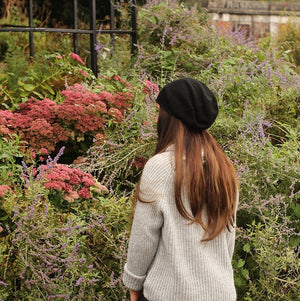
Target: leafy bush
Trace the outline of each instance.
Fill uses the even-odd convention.
[[[237,222],[239,229],[234,261],[236,284],[240,298],[247,300],[264,300],[265,295],[271,296],[275,300],[293,300],[298,293],[297,279],[298,275],[297,260],[299,253],[298,246],[300,242],[299,205],[299,189],[300,185],[299,178],[300,167],[297,154],[299,147],[299,132],[287,126],[283,127],[276,124],[271,125],[260,114],[255,121],[253,117],[249,120],[247,114],[253,115],[247,111],[240,127],[240,135],[235,143],[230,145],[230,155],[237,165],[240,184],[240,201]],[[272,135],[267,134],[269,127],[280,127],[281,131],[285,130],[285,137],[279,145],[272,145]],[[283,266],[289,266],[289,272]],[[279,256],[279,254],[286,254],[286,256]]]
[[[28,99],[26,103],[21,103],[18,110],[0,110],[1,121],[0,119],[1,131],[4,135],[15,133],[21,135],[24,141],[30,142],[30,152],[33,151],[39,152],[43,148],[52,153],[62,142],[68,142],[68,150],[71,146],[73,154],[73,161],[80,153],[80,149],[86,151],[92,143],[92,140],[95,134],[103,131],[104,126],[112,126],[119,123],[123,120],[125,111],[132,105],[130,103],[133,96],[130,92],[125,92],[109,93],[99,86],[96,93],[88,90],[85,86],[77,84],[70,86],[65,90],[61,92],[61,96],[65,98],[58,104],[54,101],[49,99],[44,99],[39,101],[34,98]]]
[[[11,223],[1,224],[0,231],[1,235],[0,282],[0,296],[2,300],[31,299],[66,299],[81,300],[88,295],[89,300],[113,300],[120,300],[127,294],[120,280],[121,267],[125,258],[126,244],[128,237],[129,216],[131,211],[128,198],[116,199],[101,196],[106,188],[98,184],[91,176],[80,171],[57,164],[58,156],[54,160],[48,159],[46,166],[40,166],[37,171],[33,165],[28,166],[23,163],[23,174],[24,184],[23,189],[17,188],[8,195],[6,187],[1,186],[0,202],[0,209],[8,213]],[[81,199],[70,199],[60,194],[60,201],[57,194],[53,200],[55,192],[63,191],[57,185],[62,184],[73,185],[73,189],[82,186],[81,191],[87,188],[91,196],[87,199],[87,195],[78,193]],[[56,178],[60,166],[64,169],[59,173],[61,181]],[[69,207],[64,206],[64,201],[70,203]],[[72,177],[68,182],[67,177]]]
[[[0,25],[4,27],[6,26],[15,27],[21,26],[24,27],[28,26],[28,3],[23,0],[10,0],[6,1],[2,1]],[[17,51],[18,53],[22,53],[23,57],[29,55],[28,33],[24,32],[13,33],[11,32],[0,32],[0,61],[2,61],[6,58],[13,58]],[[45,51],[54,52],[58,49],[65,53],[71,52],[72,47],[72,41],[70,38],[69,34],[60,34],[58,39],[58,34],[56,33],[35,32],[33,36],[34,38],[34,51],[36,52]],[[38,15],[33,20],[33,25],[36,27],[45,27],[49,26],[49,15],[50,13],[47,8],[47,2],[38,12],[36,9],[37,7],[34,2],[34,15]],[[56,22],[57,26],[63,25]]]
[[[138,16],[139,32],[138,56],[136,64],[140,69],[144,70],[156,78],[163,79],[181,73],[197,73],[205,64],[198,55],[207,52],[213,42],[214,37],[209,33],[210,29],[204,25],[207,23],[208,17],[206,12],[198,10],[197,5],[189,9],[183,2],[173,1],[166,2],[162,1],[148,1],[143,7],[139,8]]]
[[[0,88],[2,87],[0,94],[3,98],[0,106],[10,109],[18,109],[18,104],[26,102],[27,98],[33,97],[40,100],[51,97],[53,99],[59,98],[60,91],[64,89],[67,86],[87,80],[93,80],[94,76],[90,69],[86,68],[84,63],[79,56],[73,53],[62,56],[58,54],[40,53],[32,60],[25,60],[23,55],[17,55],[7,59],[6,64],[0,76]],[[21,62],[19,61],[19,57],[21,58]],[[48,63],[45,64],[45,59]],[[22,67],[20,69],[20,63]]]
[[[286,24],[280,28],[278,37],[277,38],[277,42],[279,46],[295,64],[297,67],[298,73],[300,70],[299,68],[300,64],[300,40],[299,36],[300,32],[300,25],[294,21],[292,17],[291,21]]]
[[[206,83],[216,94],[219,104],[219,116],[211,131],[236,166],[240,183],[240,201],[237,219],[238,233],[233,263],[239,300],[295,300],[299,294],[299,167],[299,107],[300,79],[293,65],[268,37],[257,41],[247,38],[242,30],[218,33],[210,24],[206,12],[175,1],[151,1],[139,9],[139,50],[136,60],[130,60],[120,38],[115,40],[115,49],[100,33],[98,45],[101,75],[96,80],[80,59],[73,54],[44,56],[50,60],[44,65],[42,56],[18,69],[13,60],[4,67],[4,75],[0,77],[0,95],[7,110],[2,110],[0,120],[0,146],[5,155],[0,164],[3,183],[0,187],[1,213],[1,230],[0,285],[0,295],[3,300],[34,298],[55,299],[80,298],[108,300],[128,300],[128,295],[120,280],[126,253],[131,210],[131,195],[145,162],[153,153],[155,145],[157,108],[154,100],[160,87],[170,80],[185,76],[194,77]],[[60,164],[48,157],[48,153],[57,151],[64,143],[66,148],[61,163],[72,162],[79,155],[71,166]],[[54,94],[41,89],[41,82],[46,83],[53,89]],[[18,71],[23,85],[13,80]],[[20,173],[21,156],[25,160]],[[11,79],[5,76],[12,68]],[[24,93],[24,98],[19,96],[18,88]],[[13,170],[14,178],[8,177]]]

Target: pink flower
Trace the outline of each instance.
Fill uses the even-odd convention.
[[[49,181],[44,184],[46,189],[52,189],[64,192],[63,196],[68,202],[72,202],[76,199],[83,198],[87,199],[91,197],[90,191],[90,187],[95,185],[95,180],[93,176],[80,170],[75,168],[71,168],[65,165],[61,164],[57,164],[50,169],[47,165],[44,168],[46,172],[45,178]]]
[[[100,93],[101,100],[107,100],[108,102],[112,102],[114,98],[114,97],[111,93],[104,91]]]
[[[56,58],[58,59],[62,59],[64,58],[60,55],[56,55]]]
[[[91,198],[90,192],[89,188],[85,187],[84,187],[78,191],[79,196],[82,198],[87,199]]]
[[[69,193],[65,193],[63,196],[64,199],[70,203],[74,202],[74,200],[79,198],[80,197],[78,193],[75,191],[70,191]]]
[[[10,131],[6,126],[2,125],[0,125],[0,135],[1,133],[4,134],[8,134]]]
[[[94,186],[94,191],[98,193],[108,193],[109,191],[107,187],[103,185],[98,182],[96,182]]]
[[[123,119],[124,118],[121,112],[119,112],[121,111],[115,108],[110,108],[108,112],[108,114],[114,117],[117,121],[117,122],[121,123],[121,122]]]
[[[144,82],[144,88],[142,89],[144,93],[151,95],[153,94],[157,94],[159,92],[158,85],[150,81],[146,80]]]
[[[76,54],[72,52],[70,53],[69,54],[71,59],[73,59],[77,61],[83,65],[85,65],[85,61],[84,63],[83,61],[78,54]]]
[[[128,92],[119,92],[113,96],[115,97],[110,101],[113,106],[114,107],[118,109],[123,113],[128,107],[131,107],[130,100],[131,102],[133,98],[133,94]]]
[[[88,75],[85,71],[81,70],[79,70],[79,74],[80,72],[84,77],[88,77]]]
[[[43,155],[48,155],[49,153],[47,149],[45,148],[41,148],[40,151]]]
[[[80,286],[82,282],[84,279],[85,278],[80,277],[77,281],[75,285],[76,286]]]
[[[0,197],[4,197],[7,192],[12,190],[11,189],[8,185],[0,185]]]
[[[113,77],[112,78],[117,81],[119,81],[126,85],[127,87],[131,87],[131,85],[120,77],[119,75],[113,75]]]
[[[60,183],[56,182],[48,182],[44,184],[45,188],[48,189],[52,189],[60,191],[63,190],[63,186]]]

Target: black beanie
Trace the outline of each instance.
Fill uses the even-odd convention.
[[[209,128],[215,120],[218,114],[218,106],[216,98],[212,91],[203,83],[197,80],[189,78],[182,78],[166,85],[160,92],[156,100],[159,105],[172,116],[180,120],[189,127],[200,131]]]

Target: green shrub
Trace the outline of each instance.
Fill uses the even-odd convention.
[[[81,198],[80,204],[75,200],[67,199],[71,206],[67,208],[53,201],[50,197],[53,193],[54,187],[48,187],[47,183],[59,184],[57,177],[47,177],[51,169],[56,172],[55,167],[57,158],[47,163],[48,169],[40,167],[37,171],[33,166],[27,166],[23,162],[23,169],[24,187],[17,187],[3,198],[0,193],[1,209],[5,211],[9,217],[11,224],[7,223],[0,228],[1,237],[0,252],[0,296],[1,300],[50,299],[68,299],[81,300],[85,298],[89,300],[120,300],[126,298],[127,293],[122,284],[120,278],[125,258],[131,212],[130,198],[114,198],[101,196],[103,188],[99,191],[99,186],[90,189],[91,196],[89,199]],[[85,184],[88,178],[90,182],[92,177],[87,175],[80,180]],[[76,178],[75,169],[71,176]],[[61,187],[56,186],[56,190],[60,191]]]
[[[42,291],[49,298],[55,294],[76,294],[92,301],[95,295],[102,300],[128,300],[128,294],[120,279],[124,264],[131,212],[131,196],[145,161],[154,153],[156,133],[155,122],[157,112],[154,100],[157,92],[157,85],[161,86],[173,79],[184,76],[194,77],[206,83],[217,96],[220,110],[217,121],[210,130],[217,139],[236,166],[240,183],[240,201],[237,219],[237,238],[233,263],[239,300],[295,300],[299,294],[299,175],[299,77],[295,71],[295,67],[268,37],[258,41],[249,40],[242,31],[220,33],[211,27],[206,12],[172,1],[148,1],[146,5],[139,8],[139,50],[136,60],[131,60],[121,39],[115,39],[115,49],[108,38],[100,34],[98,47],[101,76],[96,80],[91,73],[88,77],[78,74],[79,70],[87,71],[80,61],[72,60],[68,54],[62,55],[62,59],[53,54],[46,56],[50,61],[44,66],[43,55],[17,68],[16,61],[8,59],[0,77],[0,96],[3,100],[2,104],[12,110],[24,107],[28,96],[42,94],[40,105],[46,96],[59,106],[65,100],[59,95],[65,79],[70,83],[74,75],[74,81],[81,81],[86,90],[99,95],[104,91],[114,95],[121,91],[132,93],[132,102],[120,124],[110,118],[99,133],[93,132],[89,138],[73,134],[82,155],[72,166],[60,166],[57,180],[62,179],[64,187],[72,186],[72,191],[78,193],[83,186],[68,180],[69,172],[76,168],[93,175],[99,183],[107,185],[109,193],[104,196],[93,185],[89,187],[90,198],[71,198],[65,191],[45,186],[46,179],[37,178],[35,174],[26,178],[21,176],[15,158],[20,156],[18,143],[11,140],[2,140],[5,159],[1,161],[2,177],[6,186],[1,188],[1,213],[2,233],[0,250],[4,256],[0,257],[0,295],[3,300],[34,298],[43,298]],[[45,153],[41,159],[26,158],[33,170],[43,163],[50,164]],[[61,120],[65,126],[77,114],[70,114]],[[13,169],[17,180],[10,180],[5,174]],[[48,284],[41,283],[39,270],[47,276]],[[48,83],[55,93],[51,94],[47,86],[41,90],[41,82]],[[69,288],[55,280],[63,276]],[[73,265],[68,266],[66,258],[75,258]],[[66,143],[71,151],[77,152],[76,146]],[[75,132],[75,123],[67,126],[68,130]],[[57,74],[57,82],[52,85],[60,66],[63,71]],[[24,99],[19,95],[18,88],[23,93]],[[41,252],[34,252],[35,245]],[[125,75],[125,82],[119,74]]]
[[[290,21],[291,22],[289,22],[280,28],[279,33],[277,38],[277,42],[280,49],[285,52],[286,55],[294,62],[297,67],[297,70],[299,74],[300,68],[300,24],[298,24],[292,17]]]

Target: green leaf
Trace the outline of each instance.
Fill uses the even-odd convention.
[[[247,279],[249,275],[249,271],[246,269],[242,269],[241,273],[242,273],[243,276]]]
[[[8,219],[8,215],[4,215],[6,216],[0,217],[1,222],[2,221],[4,221]]]
[[[243,246],[243,250],[246,252],[250,252],[250,245],[251,244],[247,243]]]
[[[9,108],[9,106],[5,103],[0,104],[6,109],[8,110]]]
[[[157,17],[154,16],[150,18],[151,24],[152,22],[155,26],[157,23]]]
[[[164,57],[165,58],[166,58],[172,55],[174,53],[171,51],[164,51],[163,55]]]
[[[292,203],[290,206],[294,212],[294,213],[296,216],[296,217],[300,218],[300,204],[298,203],[294,204],[296,203]]]
[[[244,266],[245,262],[243,259],[239,259],[239,260],[237,264],[237,268],[240,268]]]
[[[42,94],[36,91],[33,91],[32,93],[37,96],[41,99],[45,98],[44,97]]]
[[[293,236],[290,238],[289,245],[292,247],[296,247],[300,245],[300,237],[298,236]]]
[[[48,91],[51,95],[55,95],[55,93],[53,89],[48,85],[47,84],[43,84],[42,87],[44,89]]]
[[[31,84],[26,84],[23,86],[26,91],[30,92],[34,90],[35,89],[35,85]]]

